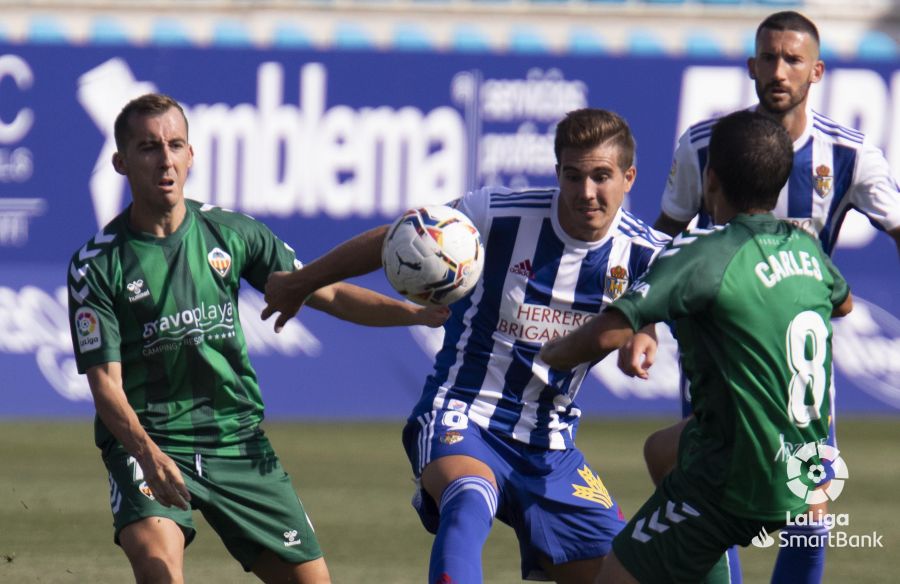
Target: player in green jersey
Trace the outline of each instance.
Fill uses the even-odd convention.
[[[799,229],[770,214],[792,166],[792,143],[783,128],[760,114],[743,111],[721,118],[712,132],[704,198],[719,228],[688,231],[677,237],[663,250],[645,275],[603,313],[568,336],[546,344],[540,355],[550,366],[562,369],[602,357],[627,343],[641,327],[653,322],[674,321],[684,370],[692,382],[694,415],[681,435],[677,466],[616,539],[603,571],[601,582],[699,582],[732,544],[745,545],[763,529],[768,532],[783,526],[788,518],[806,510],[808,504],[789,487],[788,465],[774,461],[782,443],[817,444],[827,435],[831,378],[831,317],[847,314],[853,306],[848,286],[815,239]],[[809,462],[820,463],[816,454]]]
[[[193,157],[186,118],[180,105],[168,96],[150,93],[128,103],[116,119],[114,168],[128,179],[133,203],[74,254],[68,276],[71,329],[78,370],[87,374],[97,412],[95,438],[109,472],[116,542],[122,546],[139,582],[183,582],[183,549],[194,537],[191,509],[200,510],[241,565],[266,582],[326,583],[331,579],[307,515],[260,425],[264,408],[255,372],[251,367],[238,313],[238,289],[242,278],[261,292],[270,273],[300,268],[293,251],[262,224],[247,216],[185,199],[183,189]],[[439,327],[448,315],[447,309],[426,309],[347,284],[338,284],[315,291],[307,304],[342,319],[373,326],[425,324]]]

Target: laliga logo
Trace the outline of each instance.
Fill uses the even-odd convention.
[[[849,476],[848,469],[837,449],[829,445],[811,442],[805,444],[794,453],[787,461],[788,488],[797,496],[803,499],[808,504],[815,504],[837,499],[844,486],[844,482]],[[833,475],[828,485],[821,489],[815,487],[827,481],[829,473]],[[821,462],[826,462],[827,464],[818,463],[808,464],[813,456],[818,456]],[[802,477],[805,468],[805,478],[815,486],[810,489]],[[826,470],[826,466],[830,467],[831,473]]]

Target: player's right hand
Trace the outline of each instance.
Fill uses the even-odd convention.
[[[649,378],[649,369],[654,363],[658,347],[657,340],[652,336],[642,331],[638,331],[634,336],[619,349],[618,358],[618,366],[621,371],[630,377],[638,377],[645,380]]]
[[[143,471],[145,480],[156,501],[166,507],[175,506],[183,510],[188,510],[191,497],[180,471],[175,462],[167,455],[157,448],[153,448],[149,453],[137,461]]]

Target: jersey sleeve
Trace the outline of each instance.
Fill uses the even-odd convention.
[[[76,363],[78,371],[83,374],[92,367],[104,363],[121,361],[121,341],[119,321],[114,309],[114,291],[109,275],[98,269],[99,262],[88,263],[80,260],[77,253],[69,265],[67,282],[70,329]]]
[[[469,218],[484,238],[488,225],[488,209],[490,200],[489,189],[486,187],[468,193],[464,196],[450,203],[451,206],[459,210]]]
[[[242,277],[256,289],[263,292],[269,275],[277,271],[292,271],[301,267],[293,248],[279,238],[263,223],[248,218],[250,222],[246,227],[245,237],[247,245],[247,253],[246,262],[242,270]]]
[[[858,210],[867,216],[871,222],[881,229],[888,231],[900,227],[900,190],[896,181],[892,176],[888,163],[880,149],[867,144],[862,149],[859,162],[856,171],[855,181],[849,195],[851,204]]]
[[[681,137],[675,151],[672,164],[661,201],[661,210],[671,218],[680,221],[689,221],[700,211],[702,200],[702,178],[696,151],[691,143],[690,132],[686,131]]]
[[[637,279],[623,296],[609,306],[613,309],[620,310],[635,331],[650,323],[676,320],[704,309],[715,300],[721,280],[721,271],[717,272],[715,259],[710,257],[715,250],[705,236],[698,237],[687,231],[675,237],[657,256],[645,274]]]

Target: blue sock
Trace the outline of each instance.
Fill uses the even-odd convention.
[[[429,571],[429,584],[480,584],[482,580],[481,552],[490,530],[497,505],[497,491],[488,479],[478,476],[463,476],[451,482],[446,488],[441,499],[439,525],[432,549]]]
[[[788,540],[789,545],[780,548],[771,580],[772,584],[820,584],[824,573],[828,528],[820,524],[815,523],[805,526],[787,526],[783,531],[784,537],[799,536]]]
[[[728,549],[726,553],[728,561],[728,565],[730,574],[730,580],[731,584],[742,584],[742,575],[740,562],[738,553],[738,549],[735,545]]]

